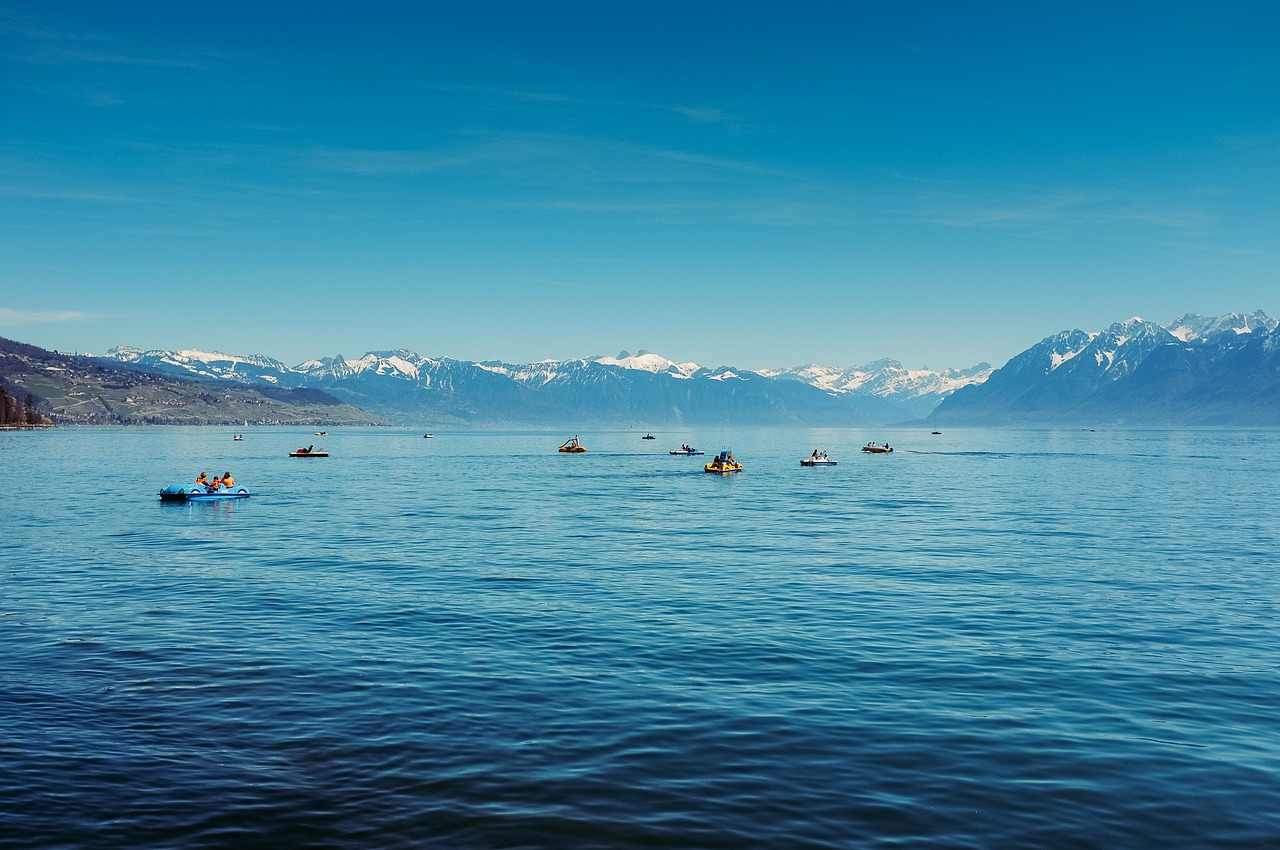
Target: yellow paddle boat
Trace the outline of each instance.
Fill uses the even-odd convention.
[[[583,453],[588,450],[579,443],[576,435],[559,447],[558,451],[562,453]]]
[[[708,473],[727,473],[738,472],[743,469],[742,465],[733,458],[731,451],[721,451],[713,460],[704,466],[704,471]]]

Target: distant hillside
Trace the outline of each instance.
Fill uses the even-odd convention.
[[[57,424],[231,425],[240,423],[306,425],[366,425],[387,424],[385,419],[350,405],[319,389],[252,386],[195,381],[112,365],[92,358],[60,354],[0,337],[0,385],[8,396],[24,400],[31,395],[35,411]]]
[[[1164,327],[1135,317],[1095,333],[1078,330],[1063,331],[1038,343],[993,372],[984,383],[962,388],[941,403],[929,419],[936,424],[1086,424],[1168,426],[1251,426],[1280,427],[1280,323],[1258,312],[1207,318],[1190,313]]]

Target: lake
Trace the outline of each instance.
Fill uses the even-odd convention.
[[[556,453],[574,427],[558,431],[350,429],[88,428],[0,434],[0,847],[475,848],[1280,847],[1280,510],[1280,433],[1228,431],[721,429],[580,431],[586,455]],[[161,503],[159,488],[193,479],[230,469],[250,499],[210,504]],[[702,463],[729,447],[746,469],[732,477],[702,473]],[[826,449],[839,466],[803,469],[799,460]],[[291,460],[288,451],[311,443],[332,457]],[[666,453],[686,441],[708,450],[700,459]],[[870,439],[895,445],[891,455],[858,452]]]

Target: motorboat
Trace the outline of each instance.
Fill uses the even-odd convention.
[[[704,471],[710,473],[730,473],[742,471],[743,465],[733,458],[731,451],[721,451],[712,461],[704,465]]]
[[[812,467],[821,466],[833,466],[837,465],[837,461],[829,457],[826,451],[819,452],[816,449],[812,455],[801,460],[799,465]]]
[[[894,450],[887,443],[883,444],[876,444],[872,442],[862,447],[862,451],[868,453],[890,453]]]
[[[669,454],[674,455],[686,456],[705,455],[705,451],[696,448],[689,445],[682,445],[679,449],[673,450],[669,450]]]
[[[588,450],[579,443],[577,435],[560,446],[558,451],[562,453],[583,453]]]
[[[160,500],[165,501],[219,501],[231,499],[240,499],[249,497],[250,493],[242,487],[231,489],[222,489],[213,491],[203,485],[168,485],[159,492]]]

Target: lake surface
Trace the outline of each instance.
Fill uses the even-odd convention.
[[[225,428],[62,429],[0,436],[0,847],[475,848],[1280,847],[1280,432],[1237,432],[726,429],[580,432],[587,455],[557,454],[566,432],[361,429],[246,428],[241,443]],[[192,479],[230,469],[252,498],[215,504],[160,503],[159,487]],[[746,470],[731,477],[704,474],[700,467],[719,448],[731,448]],[[802,469],[800,458],[825,448],[840,466]],[[289,459],[287,451],[309,443],[332,452],[329,459]],[[683,441],[708,450],[703,459],[667,455]],[[869,439],[893,443],[891,455],[860,454]]]

